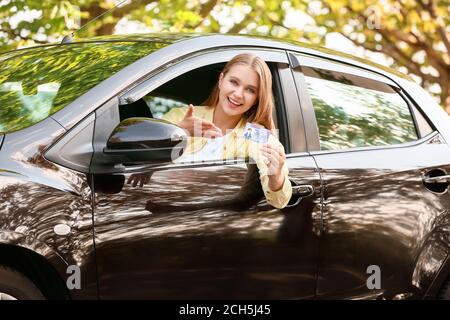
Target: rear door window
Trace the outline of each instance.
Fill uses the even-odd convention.
[[[373,146],[380,146],[400,144],[416,140],[418,137],[409,105],[395,88],[385,83],[357,75],[310,67],[302,67],[308,92],[313,104],[319,130],[321,150],[334,150]]]

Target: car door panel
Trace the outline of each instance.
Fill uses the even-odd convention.
[[[450,169],[448,162],[450,151],[447,145],[433,142],[432,137],[416,145],[405,147],[313,155],[321,171],[325,191],[323,204],[324,232],[321,242],[321,254],[317,298],[418,298],[423,296],[430,285],[448,253],[448,239],[446,235],[449,225],[448,209],[450,202],[447,185],[442,192],[434,192],[424,182],[424,176],[431,171],[438,169],[448,173]],[[367,268],[374,265],[380,267],[381,283],[380,288],[368,289],[367,282],[372,273]]]
[[[111,123],[117,123],[117,98],[97,113],[94,143],[95,154],[92,165],[95,195],[94,212],[96,253],[99,273],[99,290],[101,298],[216,299],[236,298],[249,299],[297,299],[314,297],[317,270],[318,232],[321,226],[320,191],[320,178],[313,157],[298,149],[305,146],[302,126],[289,126],[287,133],[292,135],[290,149],[297,153],[288,154],[286,162],[293,183],[301,186],[308,185],[318,191],[308,195],[294,195],[291,201],[292,205],[280,210],[268,205],[262,192],[256,165],[241,160],[204,164],[164,164],[145,167],[129,167],[119,166],[107,168],[101,155],[101,151],[109,134]],[[288,110],[287,123],[291,124],[293,119],[301,119],[299,103],[285,54],[278,64],[282,98]],[[130,182],[139,175],[149,182],[143,186],[134,186]],[[159,82],[164,73],[156,78]]]
[[[245,164],[170,168],[164,170],[152,170],[149,184],[141,188],[125,184],[119,193],[112,195],[96,190],[96,242],[100,292],[101,298],[271,298],[311,298],[314,292],[317,246],[315,236],[312,232],[312,209],[315,205],[305,198],[300,206],[278,210],[263,202],[257,172],[253,179],[246,177],[248,171]],[[303,182],[310,183],[317,180],[314,173],[315,164],[310,157],[288,161],[303,166],[297,172]],[[125,174],[123,181],[129,180],[130,174]],[[242,191],[243,187],[257,190]]]

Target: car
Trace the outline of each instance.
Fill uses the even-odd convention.
[[[380,65],[328,49],[292,41],[259,36],[171,33],[103,36],[16,50],[0,54],[0,299],[421,299],[450,298],[449,276],[450,226],[450,118],[432,97],[408,76]],[[243,51],[256,54],[266,61],[272,73],[277,134],[286,151],[286,161],[293,190],[289,204],[280,210],[269,205],[262,194],[255,165],[245,159],[183,163],[171,161],[182,153],[186,134],[178,127],[161,119],[171,108],[203,104],[226,62]]]

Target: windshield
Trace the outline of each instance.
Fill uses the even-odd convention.
[[[0,132],[12,132],[30,126],[42,120],[61,109],[99,83],[133,62],[166,45],[165,43],[145,42],[103,42],[99,43],[76,43],[67,45],[45,46],[16,51],[0,55]]]

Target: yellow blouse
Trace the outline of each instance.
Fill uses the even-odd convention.
[[[227,136],[229,136],[226,141],[223,148],[223,159],[251,158],[255,161],[258,168],[262,188],[268,203],[277,208],[281,209],[287,205],[292,195],[292,187],[288,177],[289,172],[285,164],[281,171],[285,178],[282,188],[276,191],[270,190],[268,183],[269,181],[267,165],[262,160],[262,155],[259,143],[243,138],[243,132],[247,120],[243,117],[237,125]],[[201,137],[188,137],[187,146],[185,152],[189,154],[198,152],[207,143],[207,138]],[[163,116],[163,119],[177,124],[182,120],[186,113],[188,107],[182,107],[178,108],[173,108]],[[205,106],[194,106],[194,116],[213,122],[214,108]],[[268,144],[282,146],[275,136],[270,135]]]

